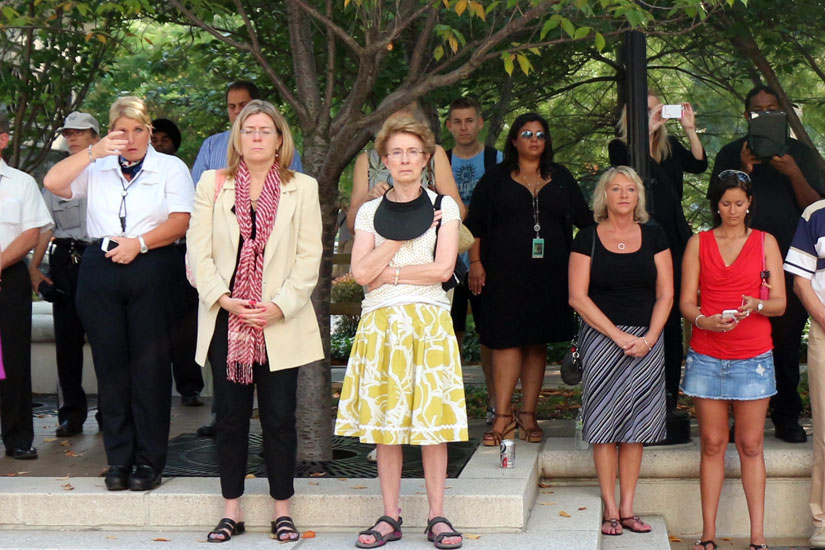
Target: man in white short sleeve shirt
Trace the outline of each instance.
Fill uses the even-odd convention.
[[[30,175],[10,167],[0,157],[0,341],[2,345],[2,357],[6,378],[0,381],[0,428],[7,456],[21,460],[37,458],[37,451],[32,445],[34,435],[33,430],[31,373],[31,326],[32,308],[30,275],[23,259],[37,243],[40,233],[51,229],[52,221],[35,181]],[[9,123],[4,113],[0,113],[0,154],[9,143]]]

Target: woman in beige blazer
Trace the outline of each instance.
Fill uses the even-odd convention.
[[[288,170],[295,149],[288,125],[280,113],[268,102],[257,100],[248,103],[232,126],[226,171],[205,171],[198,185],[187,242],[200,302],[196,361],[203,366],[208,356],[212,367],[216,398],[218,463],[226,514],[208,536],[209,542],[224,542],[245,531],[240,503],[246,471],[249,424],[256,384],[266,466],[274,509],[271,533],[281,542],[297,541],[298,533],[289,515],[289,498],[294,494],[293,479],[297,442],[295,414],[298,367],[323,358],[322,343],[310,297],[317,281],[322,251],[322,230],[317,182],[309,176]]]

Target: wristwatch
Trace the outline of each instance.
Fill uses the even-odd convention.
[[[757,312],[761,312],[764,306],[763,302],[760,301],[757,306]]]
[[[146,253],[150,250],[146,244],[144,239],[142,235],[140,235],[136,238],[138,238],[140,245],[140,253]]]

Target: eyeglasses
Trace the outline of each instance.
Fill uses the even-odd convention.
[[[84,133],[89,131],[90,130],[82,129],[83,130],[75,129],[66,129],[61,132],[61,135],[65,138],[67,138],[84,134]]]
[[[530,130],[524,130],[519,134],[521,138],[526,139],[530,139],[535,136],[539,140],[543,141],[547,139],[548,135],[544,131],[540,131],[534,132]]]
[[[742,171],[738,170],[728,169],[730,170],[725,170],[719,173],[718,177],[720,181],[721,180],[731,178],[735,178],[738,182],[749,185],[751,184],[751,180],[748,174]]]
[[[243,128],[239,130],[241,135],[249,136],[258,134],[266,137],[274,135],[277,133],[279,133],[277,129],[273,128]]]
[[[404,156],[411,161],[416,161],[424,152],[420,150],[416,149],[409,149],[405,150],[399,149],[395,149],[388,152],[386,156],[394,161],[401,161]]]

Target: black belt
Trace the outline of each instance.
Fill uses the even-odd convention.
[[[78,250],[83,250],[92,243],[86,241],[67,238],[55,238],[54,241],[55,245],[68,247],[70,248],[74,248]]]

